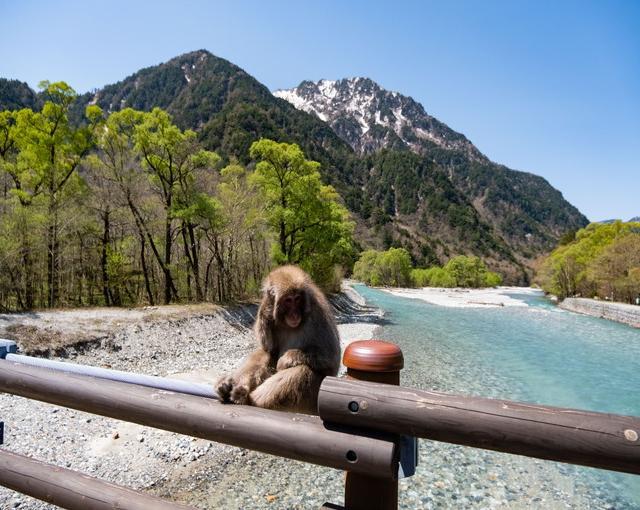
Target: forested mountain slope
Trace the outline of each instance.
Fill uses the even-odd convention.
[[[455,254],[466,253],[483,257],[491,269],[504,274],[506,283],[527,283],[526,266],[541,253],[548,251],[562,234],[585,225],[587,220],[541,177],[511,170],[488,160],[468,139],[427,114],[413,99],[385,90],[367,78],[334,82],[305,82],[296,90],[275,95],[241,68],[202,49],[139,71],[121,81],[80,96],[71,110],[76,123],[81,123],[86,105],[97,104],[108,113],[128,107],[148,111],[157,106],[169,111],[178,127],[195,129],[204,146],[227,158],[250,164],[248,149],[252,142],[262,137],[300,144],[307,157],[321,162],[324,181],[334,185],[356,218],[358,240],[362,247],[386,248],[392,246],[407,247],[418,264],[442,263]],[[0,80],[0,109],[33,108],[40,102],[36,93],[16,80]]]
[[[233,156],[245,163],[249,161],[249,147],[253,141],[263,137],[285,142],[294,142],[300,144],[307,156],[323,163],[325,174],[331,183],[338,186],[343,182],[349,182],[349,175],[344,172],[346,160],[353,152],[333,131],[327,124],[294,108],[287,102],[274,97],[267,88],[237,66],[204,50],[199,50],[175,58],[165,63],[143,69],[119,82],[80,97],[75,110],[77,117],[81,118],[86,104],[96,104],[108,112],[120,110],[126,107],[147,111],[157,106],[168,111],[181,129],[189,128],[198,131],[205,146],[225,156]]]
[[[422,106],[411,98],[395,92],[387,91],[368,78],[351,78],[339,80],[304,81],[294,89],[276,91],[274,94],[287,100],[300,109],[314,114],[331,125],[339,136],[349,143],[358,153],[369,154],[384,148],[409,150],[426,158],[444,169],[453,184],[474,206],[483,220],[494,227],[498,233],[524,261],[550,249],[564,232],[584,226],[588,223],[586,218],[543,178],[529,173],[516,171],[490,161],[464,136],[428,114]],[[412,188],[416,189],[420,186],[416,179]],[[405,210],[415,212],[415,206]]]
[[[23,108],[34,108],[38,105],[39,101],[36,93],[30,88],[28,84],[17,80],[13,80],[0,77],[0,111],[5,110],[13,110]]]

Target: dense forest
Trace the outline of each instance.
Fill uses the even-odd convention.
[[[640,296],[640,222],[626,222],[616,221],[612,223],[594,223],[576,232],[569,234],[562,239],[560,245],[542,262],[536,279],[544,290],[561,298],[573,296],[594,297],[616,301],[634,303],[636,298]]]
[[[224,161],[214,152],[203,149],[195,132],[177,127],[168,113],[157,107],[148,112],[127,108],[106,115],[98,105],[87,106],[83,122],[71,122],[71,107],[77,104],[75,91],[65,83],[42,83],[42,109],[3,110],[0,117],[0,306],[7,310],[68,306],[145,304],[213,300],[221,302],[254,296],[265,273],[273,263],[297,263],[309,271],[324,288],[334,288],[340,277],[338,267],[349,267],[353,260],[352,223],[334,188],[321,182],[318,163],[307,160],[299,146],[262,139],[248,146],[247,166],[238,161]]]

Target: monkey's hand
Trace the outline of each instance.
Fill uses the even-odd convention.
[[[236,381],[233,376],[227,376],[220,379],[216,385],[216,389],[220,398],[223,402],[238,404],[248,404],[250,391],[249,386]]]
[[[218,381],[214,386],[222,402],[229,402],[231,393],[234,386],[234,380],[232,376],[225,376],[218,380]]]
[[[281,371],[286,369],[295,367],[301,365],[309,365],[309,356],[303,351],[299,349],[289,349],[279,358],[276,367],[276,371]]]

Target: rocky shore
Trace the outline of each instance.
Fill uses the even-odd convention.
[[[626,324],[640,329],[640,306],[585,298],[566,298],[558,305],[562,309],[595,317],[602,318]]]
[[[5,422],[5,449],[46,462],[76,470],[108,481],[202,508],[318,508],[326,501],[334,501],[342,497],[341,473],[334,470],[278,458],[246,450],[102,417],[0,393],[0,420]],[[159,307],[136,309],[74,310],[0,316],[0,337],[14,336],[25,351],[77,363],[210,383],[234,368],[253,347],[252,325],[257,306],[249,304],[227,308],[206,305]],[[381,311],[359,304],[343,294],[332,299],[344,348],[351,340],[371,338],[381,316]],[[0,487],[0,509],[53,509],[51,505]],[[312,476],[316,491],[300,491],[295,479]]]

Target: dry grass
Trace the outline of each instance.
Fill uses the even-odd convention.
[[[61,351],[70,346],[99,340],[104,334],[99,335],[74,332],[65,333],[61,331],[47,328],[41,328],[35,325],[15,324],[11,324],[4,329],[7,337],[16,341],[21,353],[26,354],[32,354]]]

